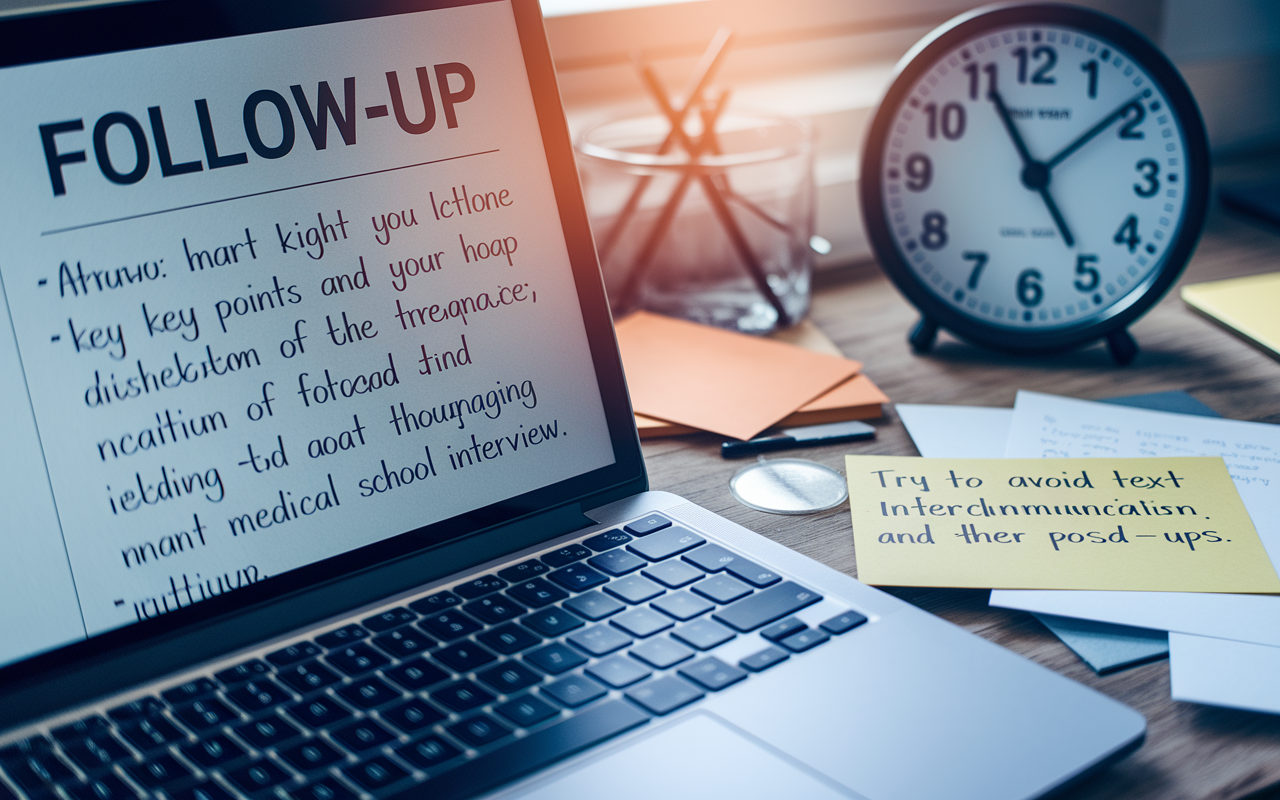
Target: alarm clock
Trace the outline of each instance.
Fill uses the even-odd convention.
[[[1049,354],[1105,339],[1116,363],[1128,364],[1138,350],[1126,327],[1162,297],[1186,266],[1203,226],[1209,190],[1209,158],[1204,124],[1190,91],[1171,62],[1140,33],[1109,15],[1059,3],[986,6],[960,16],[936,29],[906,54],[870,125],[862,157],[860,197],[868,237],[883,269],[923,316],[907,338],[917,353],[930,350],[940,326],[971,342],[1014,354]]]

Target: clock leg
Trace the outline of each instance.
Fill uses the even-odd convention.
[[[1113,360],[1120,366],[1125,366],[1131,363],[1137,355],[1138,347],[1132,335],[1124,328],[1120,328],[1107,335],[1106,340]]]
[[[938,329],[938,324],[926,316],[922,317],[909,333],[908,340],[914,352],[919,354],[928,352],[934,344]]]

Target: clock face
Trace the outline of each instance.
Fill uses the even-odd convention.
[[[1126,322],[1163,294],[1187,259],[1202,222],[1204,172],[1203,138],[1188,137],[1188,107],[1192,134],[1203,128],[1180,79],[1160,82],[1172,68],[1143,62],[1132,49],[1155,50],[1129,40],[1130,48],[1096,33],[1097,27],[1062,22],[1001,21],[961,24],[923,49],[903,72],[878,115],[882,139],[863,168],[877,170],[873,196],[863,201],[879,203],[880,244],[893,246],[893,277],[922,309],[950,327],[970,327],[1016,348],[1019,337],[1064,340],[1077,331],[1124,317]]]

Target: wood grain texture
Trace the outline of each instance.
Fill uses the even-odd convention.
[[[933,354],[914,356],[904,339],[918,315],[871,263],[823,277],[815,295],[812,319],[849,357],[864,361],[865,371],[894,401],[1011,407],[1018,388],[1088,399],[1183,389],[1230,419],[1280,423],[1280,365],[1186,309],[1174,289],[1131,329],[1142,351],[1129,367],[1115,367],[1102,344],[1050,358],[1009,357],[976,348],[942,334]],[[1188,799],[1280,798],[1280,717],[1171,701],[1167,660],[1100,678],[1027,613],[988,607],[986,591],[943,589],[892,589],[893,594],[1037,662],[1131,705],[1149,719],[1148,741],[1134,755],[1062,796],[1071,800],[1127,798]],[[676,492],[711,510],[850,575],[858,574],[847,507],[804,517],[775,516],[746,509],[731,498],[728,481],[744,464],[719,458],[720,436],[696,434],[643,443],[652,488]],[[1280,230],[1267,229],[1215,209],[1181,284],[1280,270]],[[917,455],[907,433],[889,407],[873,441],[805,450],[796,454],[842,471],[845,453]],[[1218,172],[1257,175],[1258,168],[1247,164]]]

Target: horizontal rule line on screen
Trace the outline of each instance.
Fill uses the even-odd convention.
[[[173,212],[293,190],[413,168],[500,152],[496,149],[482,151],[378,170],[295,185],[175,207],[55,229],[41,232],[41,236],[47,236],[163,214]]]

